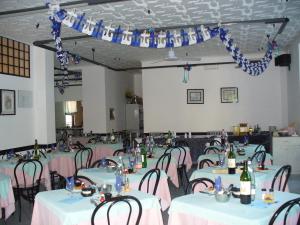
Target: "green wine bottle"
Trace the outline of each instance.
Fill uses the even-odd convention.
[[[142,162],[142,168],[147,168],[147,151],[145,147],[146,146],[142,146],[141,156]]]
[[[235,174],[236,172],[236,158],[235,154],[233,150],[233,144],[230,144],[230,150],[228,154],[228,174]]]
[[[248,166],[247,161],[245,161],[243,171],[240,177],[240,200],[241,204],[250,204],[251,202],[251,177],[248,171]]]
[[[35,139],[34,150],[33,159],[39,160],[40,158],[40,152],[39,151],[37,139]]]

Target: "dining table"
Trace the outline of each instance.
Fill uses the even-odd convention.
[[[10,159],[9,160],[5,159],[0,160],[0,173],[6,174],[6,175],[10,176],[12,183],[12,187],[16,186],[16,182],[14,174],[14,169],[17,164],[19,159],[15,157]],[[47,158],[41,157],[40,160],[43,166],[43,170],[41,176],[41,182],[45,187],[47,190],[51,190],[51,183],[49,165],[49,159]],[[33,175],[34,171],[34,169],[33,165],[27,165],[26,168],[25,172],[25,176],[28,176],[29,180]],[[17,176],[19,177],[23,176],[21,170],[17,170]]]
[[[220,176],[222,180],[222,184],[226,187],[227,187],[231,184],[232,184],[236,187],[240,187],[240,177],[242,170],[240,169],[236,170],[236,174],[228,174],[228,170],[226,167],[214,166],[195,170],[191,175],[190,177],[190,181],[197,178],[208,178],[214,181],[218,176]],[[263,170],[255,167],[254,172],[256,188],[258,190],[259,190],[263,188],[270,189],[272,184],[273,179],[277,171],[282,167],[279,166],[271,165],[266,167]],[[287,184],[287,186],[285,190],[286,191],[290,190],[289,189]]]
[[[241,163],[254,155],[255,151],[255,149],[259,146],[255,144],[249,144],[247,145],[236,145],[239,147],[234,147],[235,154],[237,163]],[[198,163],[199,164],[201,160],[208,159],[216,163],[216,162],[220,161],[220,159],[221,155],[216,153],[209,153],[211,154],[207,154],[201,155],[199,156],[197,161]],[[265,162],[264,164],[268,166],[273,164],[273,158],[271,154],[267,153],[266,154]],[[240,155],[237,151],[236,153],[237,148],[245,150],[243,155]],[[262,146],[261,145],[260,150],[265,151],[265,148]],[[227,160],[225,157],[225,165],[227,161]],[[255,158],[254,161],[255,163]]]
[[[15,202],[13,190],[10,176],[0,173],[0,208],[5,211],[3,212],[6,214],[2,215],[2,213],[0,213],[0,217],[1,219],[3,215],[5,220],[15,211]]]
[[[78,171],[78,175],[84,176],[90,178],[94,182],[95,182],[98,187],[104,184],[111,184],[114,188],[115,180],[116,180],[114,171],[110,171],[106,168],[91,168],[87,169],[82,169]],[[161,206],[163,210],[167,209],[171,203],[171,197],[168,182],[168,178],[165,172],[161,169],[160,179],[157,187],[156,196],[160,197]],[[126,178],[128,178],[129,182],[129,187],[134,190],[138,190],[141,181],[143,177],[149,170],[149,168],[138,169],[135,173],[126,174]],[[149,191],[154,187],[156,175],[153,175],[150,180],[149,184],[150,186]],[[141,191],[147,192],[147,181],[146,179],[142,187]]]
[[[186,195],[173,199],[168,212],[169,216],[168,225],[197,225],[201,224],[210,225],[268,225],[271,218],[277,209],[286,202],[292,199],[299,198],[300,195],[293,193],[274,191],[275,201],[272,203],[265,203],[261,198],[261,192],[257,192],[255,200],[248,205],[241,204],[240,199],[231,197],[228,202],[220,202],[216,201],[214,194],[204,193],[197,192],[193,194]],[[298,208],[298,212],[295,210],[291,210],[291,220],[289,220],[287,224],[296,224],[298,219],[299,207]],[[277,224],[282,224],[283,215],[279,215]]]
[[[64,189],[42,192],[41,192],[36,195],[32,216],[31,225],[91,225],[91,217],[93,212],[96,207],[92,199],[97,198],[97,193],[90,197],[83,197],[81,193],[68,191]],[[139,225],[163,225],[161,210],[159,199],[155,196],[135,190],[130,190],[132,191],[121,193],[121,195],[128,195],[136,197],[140,202],[142,206],[142,213]],[[126,216],[128,215],[128,211],[121,202],[115,206],[111,213],[111,225],[123,224]],[[96,217],[96,224],[107,224],[106,217],[106,213],[108,208],[108,204],[99,210]],[[132,206],[132,216],[136,217],[136,206]],[[116,193],[112,193],[114,197]]]
[[[178,160],[180,156],[179,151],[175,150],[174,150],[171,155],[171,159],[169,167],[167,174],[170,179],[170,180],[178,189],[179,185],[179,182],[177,170],[178,164]],[[152,158],[147,158],[147,164],[150,169],[155,168],[156,164],[158,160],[164,153],[166,149],[167,148],[160,147],[156,147],[155,149],[154,147]],[[192,166],[192,162],[189,148],[185,146],[186,154],[186,155],[184,163],[186,166],[187,171],[189,171],[190,170]],[[128,157],[131,155],[130,154],[126,154],[122,156],[124,160],[124,162],[127,163],[127,167],[129,163]],[[109,156],[105,158],[107,158],[112,159],[117,162],[119,158],[118,156]]]
[[[62,151],[56,150],[46,154],[46,156],[49,161],[49,167],[51,171],[55,171],[64,177],[74,176],[75,172],[75,156],[78,149],[74,149],[70,151]],[[97,160],[107,156],[112,156],[114,151],[118,149],[122,146],[122,143],[108,144],[99,143],[95,144],[87,144],[86,147],[90,147],[93,151],[93,156],[91,162],[91,164]]]

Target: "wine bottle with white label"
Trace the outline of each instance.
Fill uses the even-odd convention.
[[[230,144],[230,150],[228,154],[228,174],[235,174],[236,172],[236,158],[235,154],[233,150],[233,144]]]
[[[251,177],[248,171],[248,168],[247,161],[245,161],[243,171],[240,177],[240,200],[241,204],[250,204],[251,202]]]

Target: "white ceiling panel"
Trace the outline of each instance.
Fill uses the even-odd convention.
[[[81,6],[68,7],[68,9],[76,8],[85,12],[87,16],[98,20],[102,19],[107,24],[140,29],[154,27],[162,27],[178,25],[197,24],[225,21],[267,19],[284,17],[288,17],[290,20],[282,34],[276,39],[281,49],[285,47],[300,33],[300,0],[191,0],[133,0],[123,2],[90,6]],[[110,66],[117,68],[137,67],[141,65],[141,61],[157,60],[165,58],[167,51],[166,49],[144,49],[114,44],[103,41],[95,40],[91,38],[87,38],[74,41],[64,41],[63,45],[65,49],[83,56],[92,59],[92,48],[95,48],[95,60]],[[52,38],[50,33],[51,29],[46,10],[22,14],[17,14],[6,16],[0,16],[0,35],[5,36],[28,43],[33,43],[34,41],[48,39]],[[250,53],[263,52],[266,44],[266,35],[270,34],[272,38],[279,28],[279,24],[274,27],[272,24],[235,24],[237,25],[226,26],[231,32],[232,37],[240,48],[245,53]],[[220,55],[226,55],[228,54],[218,38],[215,38],[197,46],[179,48],[175,50],[179,57],[184,56],[187,52],[190,57]],[[0,12],[19,9],[34,7],[43,5],[46,2],[42,0],[0,0]],[[62,37],[76,36],[80,34],[67,27],[63,26],[62,33]],[[39,29],[35,26],[39,22]],[[59,2],[71,2],[65,0]]]

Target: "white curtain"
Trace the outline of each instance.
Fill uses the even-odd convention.
[[[76,113],[77,111],[77,102],[75,101],[66,101],[65,104],[65,114],[69,114]]]

